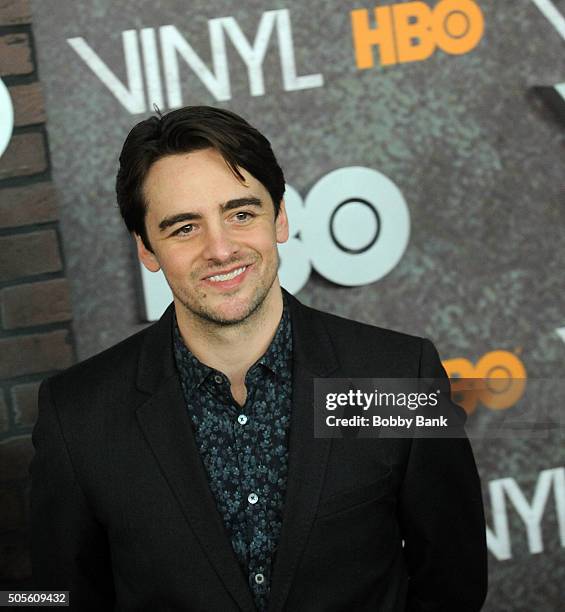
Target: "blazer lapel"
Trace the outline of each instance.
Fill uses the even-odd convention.
[[[176,370],[172,348],[172,324],[173,306],[171,305],[158,323],[149,330],[142,349],[138,369],[138,387],[151,395],[149,399],[137,409],[137,419],[147,441],[150,446],[159,465],[189,524],[218,576],[240,609],[250,612],[255,610],[253,599],[246,580],[241,570],[217,509],[198,450]]]
[[[327,332],[320,318],[316,316],[314,311],[305,307],[284,289],[291,311],[293,342],[293,395],[289,447],[289,464],[287,486],[281,534],[275,560],[269,603],[269,612],[278,612],[283,608],[315,515],[323,481],[331,444],[331,439],[314,438],[313,378],[328,376],[338,368],[338,362]]]

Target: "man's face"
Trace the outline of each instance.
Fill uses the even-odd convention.
[[[166,156],[152,165],[144,182],[144,196],[148,206],[145,221],[147,234],[154,253],[147,250],[136,234],[139,258],[150,271],[162,270],[173,293],[178,313],[189,318],[193,317],[221,324],[232,324],[242,322],[260,307],[279,287],[277,275],[279,262],[277,244],[288,240],[288,223],[283,201],[276,221],[272,199],[264,186],[244,169],[240,168],[245,184],[236,178],[220,154],[214,148],[189,153]]]

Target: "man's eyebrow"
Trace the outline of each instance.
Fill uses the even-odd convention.
[[[194,213],[187,212],[185,213],[181,213],[164,218],[159,224],[160,232],[180,222],[187,221],[191,221],[201,219],[201,215]]]
[[[163,231],[172,226],[181,222],[199,220],[203,217],[200,213],[186,212],[166,217],[160,221],[159,226],[160,231]],[[246,206],[254,206],[261,207],[263,202],[258,198],[253,196],[251,197],[247,197],[232,199],[220,205],[222,212],[232,210]]]
[[[225,203],[221,205],[222,211],[232,210],[240,207],[247,206],[254,206],[261,207],[262,203],[260,199],[254,196],[246,197],[229,200]]]

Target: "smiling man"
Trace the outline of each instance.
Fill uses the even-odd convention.
[[[120,211],[136,242],[139,259],[150,272],[163,271],[174,297],[160,321],[98,355],[41,384],[38,421],[33,436],[36,452],[32,465],[33,570],[36,589],[70,590],[70,607],[77,610],[320,611],[479,611],[486,594],[485,528],[479,479],[468,440],[463,435],[447,439],[391,438],[361,439],[315,437],[312,406],[314,378],[445,378],[445,373],[433,345],[427,340],[350,321],[306,307],[279,285],[277,244],[288,240],[284,176],[267,139],[236,114],[212,107],[188,107],[142,121],[131,130],[122,150],[116,187]]]

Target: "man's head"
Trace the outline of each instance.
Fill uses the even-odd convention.
[[[236,114],[226,110],[205,106],[195,106],[178,109],[159,117],[153,116],[137,124],[130,132],[124,144],[119,160],[120,165],[116,182],[117,199],[121,214],[129,231],[139,235],[147,248],[152,249],[147,237],[145,223],[147,203],[143,193],[143,184],[150,168],[157,160],[167,156],[212,148],[220,153],[230,168],[241,181],[242,177],[239,167],[245,169],[265,186],[271,197],[277,215],[285,189],[284,175],[274,155],[269,141],[256,129]]]
[[[136,125],[127,137],[121,154],[116,186],[119,207],[127,227],[135,235],[140,261],[151,271],[162,270],[173,292],[177,306],[183,306],[185,315],[221,324],[240,323],[256,311],[277,286],[278,261],[277,242],[284,242],[288,236],[288,225],[283,199],[284,177],[267,139],[241,118],[228,111],[207,107],[189,107],[173,111],[161,117],[152,117]]]

